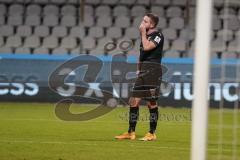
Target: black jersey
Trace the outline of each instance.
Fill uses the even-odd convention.
[[[141,41],[140,48],[140,56],[139,58],[140,62],[149,61],[160,63],[161,63],[162,56],[162,52],[164,43],[164,37],[162,33],[158,30],[159,31],[155,31],[148,35],[147,34],[147,39],[153,42],[156,46],[155,48],[149,51],[144,51],[143,49],[143,45]]]

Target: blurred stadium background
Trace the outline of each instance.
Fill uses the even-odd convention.
[[[194,60],[196,9],[196,0],[0,0],[0,138],[0,159],[6,160],[13,159],[51,159],[55,160],[82,159],[154,159],[168,160],[190,159],[191,124],[192,80]],[[81,113],[96,107],[96,102],[85,97],[102,98],[101,89],[110,91],[116,99],[127,100],[132,82],[124,78],[129,70],[134,71],[139,52],[140,39],[138,28],[140,22],[145,12],[153,12],[159,16],[158,28],[162,30],[165,38],[163,60],[163,64],[169,70],[163,75],[164,80],[173,85],[173,89],[163,94],[159,101],[161,115],[157,134],[158,140],[152,143],[121,141],[116,141],[112,138],[127,128],[127,108],[119,107],[107,114],[92,120],[83,122],[72,122],[59,120],[54,112],[54,104],[62,99],[72,97],[76,90],[76,85],[84,81],[87,89],[83,94],[85,98],[81,97],[73,97],[76,102],[71,109],[74,113]],[[240,0],[214,0],[211,42],[211,71],[209,89],[209,118],[207,155],[210,160],[240,160],[240,120],[239,103],[240,95],[239,91],[240,69]],[[79,59],[79,67],[68,75],[66,82],[68,88],[60,87],[54,91],[49,88],[49,78],[55,69],[71,58],[86,55],[95,56],[102,61],[102,67],[97,66],[96,59]],[[145,114],[147,110],[142,108],[142,119],[137,129],[138,136],[142,136],[147,130],[148,124]],[[87,68],[84,64],[95,66],[98,71],[86,74]],[[106,49],[106,43],[111,47]]]

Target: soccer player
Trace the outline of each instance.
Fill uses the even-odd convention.
[[[149,119],[150,123],[150,127],[149,132],[143,137],[138,140],[149,141],[156,140],[156,136],[155,132],[156,130],[159,113],[158,112],[157,98],[159,94],[159,90],[161,82],[161,78],[162,74],[161,69],[161,63],[164,40],[163,34],[156,27],[158,23],[159,19],[157,16],[152,13],[148,13],[144,16],[139,28],[141,37],[140,52],[137,74],[138,75],[133,88],[132,94],[129,100],[130,109],[129,110],[129,127],[128,131],[122,134],[114,137],[117,139],[129,139],[133,140],[136,139],[135,129],[139,115],[139,106],[141,99],[145,100],[147,101],[147,105],[149,109],[150,114]],[[138,95],[141,94],[141,96]]]

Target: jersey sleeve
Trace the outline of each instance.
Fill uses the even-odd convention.
[[[155,34],[151,36],[149,40],[153,42],[157,47],[163,39],[161,33],[155,33]]]

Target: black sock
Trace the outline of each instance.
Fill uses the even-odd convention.
[[[135,132],[135,129],[139,115],[139,107],[130,107],[129,114],[129,126],[128,133]]]
[[[155,108],[149,109],[150,115],[149,114],[150,127],[150,131],[148,131],[152,134],[155,133],[155,132],[157,125],[159,111],[158,113],[158,107]]]

